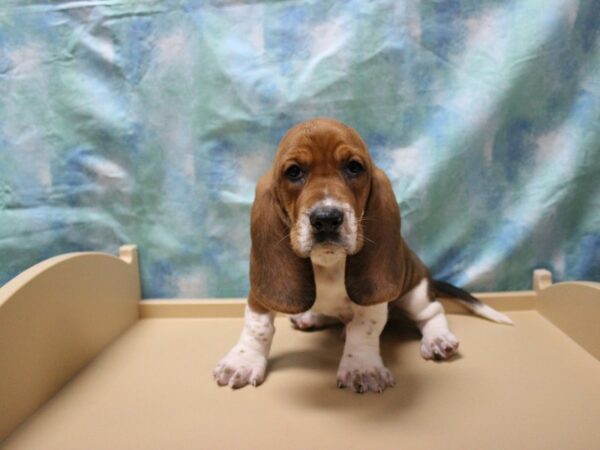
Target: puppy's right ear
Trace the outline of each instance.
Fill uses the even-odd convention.
[[[257,185],[255,199],[252,207],[251,222],[251,232],[252,244],[250,260],[250,299],[271,310],[289,314],[294,314],[306,311],[314,304],[316,294],[313,271],[310,258],[301,258],[295,254],[291,246],[290,237],[290,227],[286,222],[286,216],[274,192],[272,171],[262,177]]]

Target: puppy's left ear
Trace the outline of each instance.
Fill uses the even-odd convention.
[[[365,211],[363,225],[364,241],[363,248],[356,254],[347,257],[345,278],[347,293],[353,302],[362,305],[370,305],[395,300],[401,295],[406,274],[406,265],[404,260],[410,251],[402,239],[400,232],[400,213],[390,181],[383,171],[374,166],[370,192]]]
[[[290,227],[286,222],[282,208],[275,194],[271,170],[257,184],[255,200],[252,208],[251,227],[252,244],[250,262],[250,292],[249,301],[257,303],[270,310],[290,314],[300,313],[309,309],[315,301],[316,293],[312,265],[309,258],[301,258],[294,253],[290,243]]]

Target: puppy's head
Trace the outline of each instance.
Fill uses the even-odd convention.
[[[293,249],[300,258],[317,254],[344,253],[351,256],[362,249],[364,236],[362,222],[371,184],[372,162],[364,142],[353,129],[331,119],[317,119],[294,126],[282,139],[273,166],[275,189],[281,206],[290,226],[290,241]]]
[[[252,248],[250,263],[250,298],[270,309],[288,313],[295,313],[307,310],[314,302],[316,293],[311,262],[326,265],[346,254],[345,279],[347,293],[353,302],[364,305],[394,300],[401,291],[403,247],[400,232],[400,214],[391,185],[385,174],[373,164],[365,144],[355,130],[331,119],[316,119],[296,125],[282,138],[272,167],[258,183],[251,221]]]

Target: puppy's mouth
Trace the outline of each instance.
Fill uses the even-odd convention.
[[[347,254],[347,251],[345,247],[342,242],[338,240],[339,241],[331,241],[315,242],[310,251],[311,253],[317,251],[320,253],[328,255],[338,254],[342,253]]]
[[[325,242],[327,243],[318,243],[313,246],[310,252],[310,258],[313,265],[324,266],[324,267],[331,266],[338,264],[342,261],[344,261],[348,253],[344,246],[338,243]]]

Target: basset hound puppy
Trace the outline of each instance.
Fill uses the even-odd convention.
[[[424,359],[447,359],[457,351],[459,342],[449,329],[442,304],[435,299],[435,293],[453,296],[477,314],[498,322],[511,323],[509,318],[485,305],[466,292],[447,283],[432,279],[427,268],[402,239],[400,213],[390,182],[384,172],[375,166],[364,142],[355,130],[335,120],[319,118],[296,125],[283,137],[271,168],[258,182],[251,217],[250,291],[240,340],[219,363],[213,374],[218,384],[238,388],[249,384],[260,385],[265,377],[268,356],[275,329],[273,323],[276,312],[290,314],[293,325],[302,330],[320,328],[339,323],[345,324],[345,346],[337,374],[337,387],[349,387],[356,392],[381,391],[394,385],[393,376],[383,363],[379,349],[379,338],[390,313],[396,308],[413,320],[422,334],[420,353]]]

